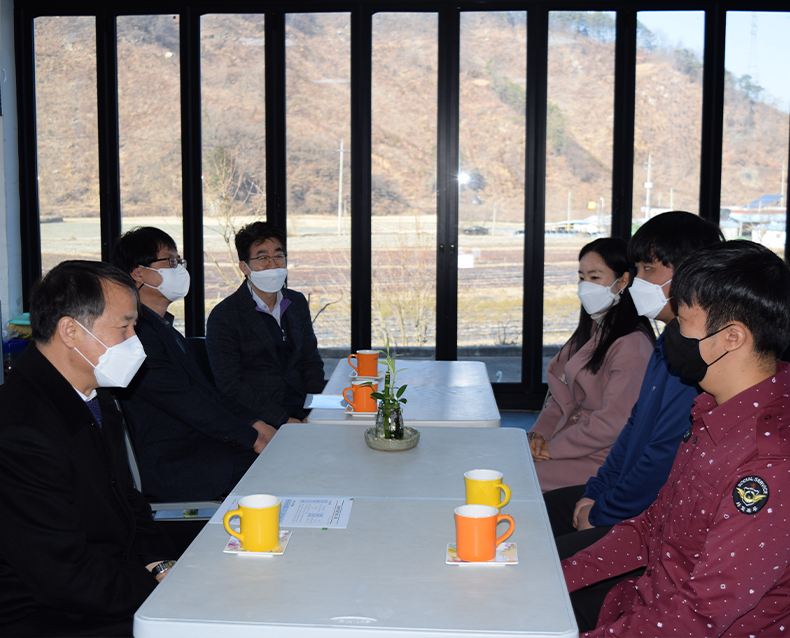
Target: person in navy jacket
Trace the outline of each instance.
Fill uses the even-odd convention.
[[[691,407],[700,390],[693,380],[684,379],[668,362],[663,333],[657,341],[643,380],[638,400],[604,464],[586,484],[548,492],[544,496],[560,558],[564,559],[600,539],[618,522],[639,514],[650,506],[666,479],[682,436],[688,428]],[[658,215],[640,227],[629,243],[629,256],[637,265],[637,275],[630,292],[641,315],[667,323],[675,319],[677,308],[672,296],[672,280],[674,271],[687,256],[706,246],[723,240],[721,232],[715,225],[689,213],[677,211]],[[609,590],[601,588],[601,597]]]
[[[146,360],[129,387],[119,395],[137,453],[143,491],[151,499],[169,501],[213,499],[229,493],[277,431],[262,420],[262,415],[245,407],[216,389],[200,370],[184,338],[173,326],[173,315],[167,311],[170,304],[186,295],[189,289],[189,274],[172,238],[157,228],[143,227],[130,230],[115,243],[112,261],[132,277],[138,286],[142,308],[136,329],[147,355]]]
[[[241,228],[235,237],[240,269],[246,277],[238,289],[214,308],[208,318],[206,343],[213,375],[220,390],[261,415],[271,425],[278,427],[284,423],[301,421],[308,415],[304,407],[306,394],[320,394],[324,386],[324,369],[313,327],[308,303],[303,294],[286,287],[287,267],[286,237],[282,231],[269,223],[255,222]]]

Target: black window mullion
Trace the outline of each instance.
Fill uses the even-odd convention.
[[[121,232],[120,185],[118,104],[117,59],[117,32],[115,15],[99,14],[96,18],[97,89],[100,213],[101,254],[104,261],[109,261],[113,244]]]
[[[351,350],[371,347],[372,331],[372,299],[371,192],[372,60],[372,12],[368,6],[360,5],[352,11],[351,20],[351,219]]]
[[[790,232],[786,232],[790,227],[790,203],[790,184],[790,179],[785,179],[785,192],[781,193],[785,198],[786,219],[785,222],[786,226],[785,257],[786,262],[790,263],[787,258],[790,256]],[[788,155],[787,166],[790,167],[790,138],[788,141]]]
[[[266,114],[266,220],[286,232],[286,117],[285,66],[285,19],[283,10],[267,12],[265,19],[265,92]]]
[[[545,219],[546,143],[547,89],[548,61],[548,8],[543,4],[530,5],[527,20],[527,80],[525,197],[524,287],[523,320],[522,379],[527,389],[527,401],[533,405],[545,391],[542,381],[543,337],[543,311]]]
[[[633,8],[617,11],[616,25],[615,58],[614,119],[612,186],[612,208],[611,235],[628,240],[631,234],[633,191],[633,173],[635,113],[636,40],[637,12]]]
[[[182,174],[183,254],[188,261],[191,280],[190,292],[185,299],[185,336],[205,336],[203,220],[201,137],[200,47],[200,13],[188,7],[180,15],[181,99]]]
[[[35,79],[34,18],[17,3],[15,7],[15,33],[17,100],[17,112],[19,132],[18,139],[20,214],[23,308],[29,308],[30,296],[33,284],[41,275],[41,244],[37,173],[37,146]]]
[[[705,11],[705,35],[703,77],[700,182],[699,215],[717,224],[720,220],[720,212],[724,94],[726,13],[721,4],[716,3]]]
[[[460,43],[460,11],[456,8],[440,9],[438,31],[438,112],[437,145],[437,270],[436,350],[435,359],[440,360],[457,360],[457,303],[458,186],[459,149]]]

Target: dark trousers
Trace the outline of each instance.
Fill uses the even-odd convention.
[[[573,526],[573,513],[576,504],[584,495],[585,485],[562,488],[544,493],[544,498],[558,553],[560,560],[564,560],[589,547],[602,538],[611,530],[612,526],[597,527],[577,532]],[[569,594],[580,633],[593,630],[596,626],[601,607],[608,592],[616,585],[627,578],[637,578],[644,573],[643,568],[599,582]]]
[[[32,614],[14,622],[0,624],[0,637],[34,637],[108,637],[113,636],[132,637],[133,618],[111,620],[92,617],[87,617],[77,621],[71,619],[64,613],[52,609],[50,610],[39,610]]]

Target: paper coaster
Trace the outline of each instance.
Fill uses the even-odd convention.
[[[374,377],[364,376],[359,376],[355,370],[352,370],[350,374],[349,373],[349,378],[354,379],[368,379],[372,382],[382,381],[386,375],[382,370],[378,375]]]
[[[263,552],[248,551],[241,548],[241,542],[238,538],[231,536],[224,549],[224,553],[244,555],[255,556],[278,556],[284,553],[292,533],[290,530],[281,530],[279,534],[280,543],[273,551]]]
[[[516,543],[504,542],[497,547],[495,558],[488,561],[464,561],[457,557],[456,543],[447,543],[446,564],[459,565],[513,565],[518,564],[517,548]]]
[[[368,418],[375,417],[377,413],[376,411],[370,412],[355,412],[350,404],[345,410],[345,414],[352,415],[350,416],[357,417]]]

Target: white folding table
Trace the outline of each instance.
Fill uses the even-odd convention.
[[[515,500],[542,500],[532,461],[525,432],[518,428],[426,428],[420,431],[420,442],[415,448],[397,453],[375,453],[366,446],[363,433],[367,426],[354,423],[344,427],[314,424],[285,424],[268,445],[266,462],[255,462],[245,477],[244,484],[254,484],[268,493],[286,496],[313,494],[320,485],[320,493],[326,495],[423,498],[460,500],[464,498],[463,472],[474,469],[494,469],[502,472]]]
[[[363,428],[286,424],[234,490],[235,494],[261,493],[352,496],[354,501],[347,529],[295,529],[283,556],[247,556],[222,553],[229,537],[220,524],[208,524],[163,581],[135,614],[134,635],[139,638],[232,636],[240,638],[265,636],[278,638],[351,636],[355,638],[402,637],[417,638],[560,638],[578,635],[571,607],[523,431],[461,428],[427,428],[416,449],[399,453],[378,452],[356,445]],[[462,470],[482,467],[501,469],[514,492],[511,502],[502,509],[517,521],[511,540],[518,545],[518,565],[446,565],[446,545],[455,540],[453,509],[463,503]],[[502,450],[498,464],[492,450]]]
[[[397,369],[402,371],[397,374],[396,381],[397,386],[408,385],[404,395],[407,400],[403,410],[405,424],[409,426],[500,427],[501,420],[484,362],[466,361],[442,361],[397,359]],[[341,409],[313,409],[308,417],[308,423],[338,424],[366,423],[369,427],[374,421],[375,413],[363,416],[346,413]],[[350,387],[354,372],[347,360],[340,360],[322,394],[341,395],[344,389]],[[378,388],[384,389],[382,379]]]

